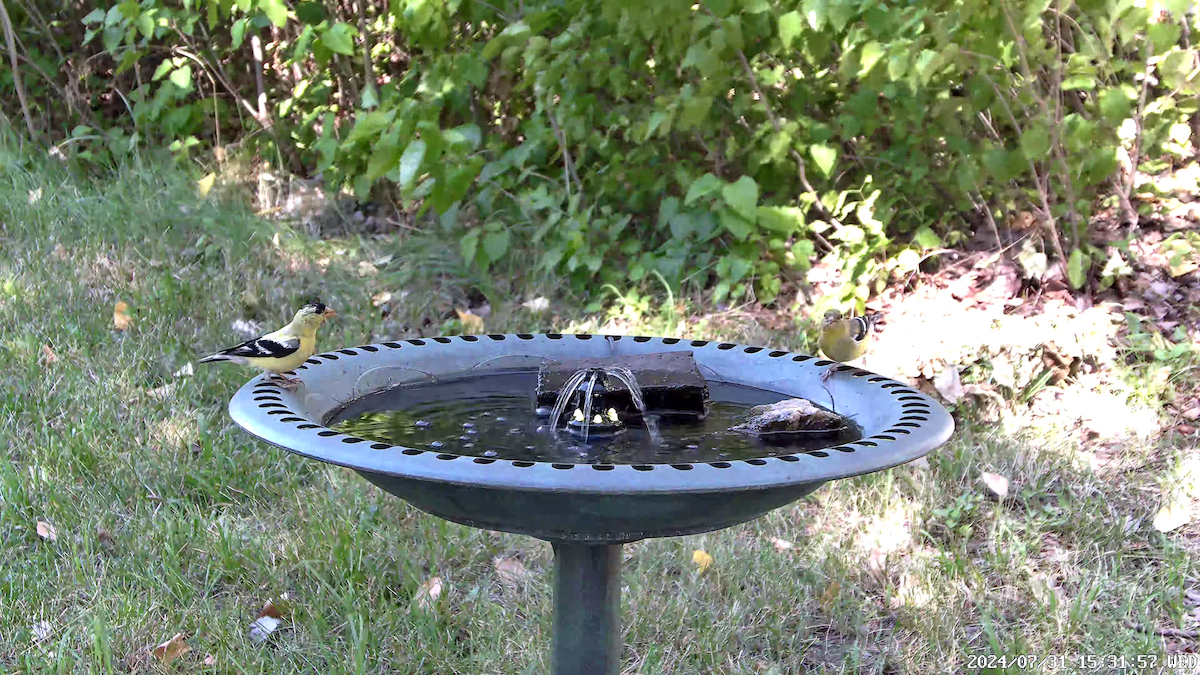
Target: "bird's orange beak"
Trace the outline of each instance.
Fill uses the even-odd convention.
[[[336,312],[331,308],[327,308],[324,312],[322,316],[327,319],[332,318],[336,316]]]

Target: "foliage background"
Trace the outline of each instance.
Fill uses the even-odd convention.
[[[773,301],[803,291],[813,266],[834,267],[841,290],[826,301],[859,306],[891,280],[933,263],[940,248],[980,240],[1004,249],[1002,231],[1017,222],[1035,226],[1016,251],[1028,282],[1063,275],[1073,288],[1110,287],[1124,272],[1139,216],[1131,204],[1138,162],[1162,167],[1187,157],[1197,130],[1200,57],[1190,38],[1197,11],[1191,2],[1030,0],[931,2],[716,0],[656,3],[612,1],[357,0],[127,0],[91,8],[62,1],[4,0],[12,31],[11,67],[0,73],[0,106],[11,121],[25,117],[30,135],[47,135],[78,169],[96,171],[140,149],[161,145],[214,166],[237,151],[271,159],[272,168],[398,208],[414,224],[450,242],[476,275],[494,269],[564,278],[579,292],[656,278],[682,292],[711,291],[712,302]],[[1126,224],[1116,235],[1093,236],[1096,221]]]

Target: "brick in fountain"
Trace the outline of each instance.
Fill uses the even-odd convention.
[[[578,360],[554,364],[543,364],[539,371],[537,391],[537,406],[552,407],[566,381],[578,370],[597,367],[624,367],[631,371],[642,393],[647,409],[651,411],[703,416],[709,395],[707,384],[690,352],[675,351],[640,355]],[[612,376],[607,381],[618,402],[625,403],[617,409],[621,414],[637,414],[626,387]]]

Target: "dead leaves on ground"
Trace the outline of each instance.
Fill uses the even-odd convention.
[[[1008,478],[1002,475],[988,472],[981,472],[980,479],[993,495],[1001,499],[1007,496],[1009,492],[1010,483]]]
[[[118,301],[114,306],[113,315],[113,326],[116,331],[124,331],[128,329],[132,322],[132,318],[128,311],[128,306],[126,302],[122,301]]]
[[[46,521],[38,520],[36,524],[36,532],[38,536],[44,540],[52,542],[57,540],[57,536],[55,527]]]
[[[176,633],[171,639],[158,645],[153,651],[153,655],[163,663],[163,665],[168,665],[176,659],[191,650],[182,633]]]
[[[42,347],[42,360],[45,365],[52,365],[58,362],[59,358],[52,348],[50,344],[44,344]]]
[[[461,323],[464,334],[482,334],[484,331],[484,324],[483,319],[467,310],[456,308],[455,310]]]
[[[277,598],[272,598],[265,602],[250,627],[250,639],[257,644],[265,642],[279,627],[283,623],[282,619],[292,612],[293,605],[287,593],[283,593]]]
[[[411,607],[421,611],[428,611],[435,606],[443,591],[443,583],[440,577],[435,576],[430,578],[421,584],[414,596]]]

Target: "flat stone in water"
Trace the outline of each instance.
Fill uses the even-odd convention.
[[[443,447],[443,443],[439,441],[433,441],[429,443],[429,447],[434,448],[439,448]]]
[[[426,420],[417,420],[414,425],[419,428],[428,428],[431,423]]]
[[[499,454],[492,450],[488,450],[483,452],[483,456],[491,458],[491,457],[495,457]]]
[[[469,429],[475,427],[475,424],[470,422],[466,422],[462,424],[462,428]]]

